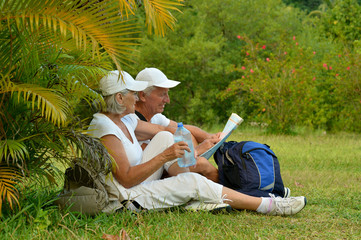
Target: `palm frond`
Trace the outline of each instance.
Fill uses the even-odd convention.
[[[16,37],[16,38],[12,35],[16,35],[15,30],[14,32],[13,27],[11,31],[5,31],[8,29],[3,29],[3,31],[0,31],[0,37],[2,41],[0,41],[0,53],[1,51],[0,60],[0,68],[2,73],[4,74],[8,74],[15,68],[11,68],[20,60],[22,45],[23,47],[22,43],[26,43],[26,41],[21,37]]]
[[[0,217],[2,214],[2,208],[3,202],[5,202],[9,203],[10,208],[13,209],[14,205],[15,204],[19,205],[19,193],[16,187],[19,181],[22,177],[22,176],[19,171],[15,167],[3,165],[0,165]]]
[[[67,53],[60,55],[57,62],[58,69],[57,73],[60,79],[69,80],[70,82],[79,81],[88,85],[93,88],[98,88],[98,80],[106,74],[106,73],[114,68],[110,61],[108,56],[104,54],[99,55],[96,59],[92,58],[90,51],[82,52],[76,51],[72,51]]]
[[[114,164],[114,161],[108,153],[106,149],[99,139],[92,137],[85,132],[81,132],[73,130],[69,130],[64,139],[68,144],[72,153],[75,162],[79,162],[88,166],[92,169],[97,172],[106,174],[110,172]]]
[[[115,4],[117,1],[79,0],[67,0],[63,1],[51,0],[31,0],[27,1],[9,0],[8,3],[1,6],[0,10],[3,14],[0,19],[9,23],[7,24],[16,24],[17,28],[26,29],[33,31],[39,31],[44,28],[57,33],[64,39],[72,38],[79,49],[86,49],[89,44],[93,50],[94,54],[99,54],[99,47],[102,46],[120,69],[120,63],[130,60],[128,55],[132,53],[136,39],[135,34],[139,32],[139,28],[134,18],[132,19],[124,17],[128,14],[119,11]]]
[[[95,91],[86,84],[82,82],[78,81],[75,81],[75,82],[68,84],[68,94],[72,95],[72,93],[76,93],[78,98],[79,99],[83,99],[87,102],[90,107],[93,101],[98,101],[102,102],[103,100],[102,95]]]
[[[100,58],[96,60],[86,57],[84,52],[81,56],[77,56],[71,61],[58,61],[58,69],[57,73],[59,77],[62,81],[63,93],[65,98],[71,102],[71,98],[76,101],[83,99],[89,104],[87,105],[92,105],[93,101],[102,101],[102,96],[97,92],[92,89],[98,89],[98,82],[102,77],[106,75],[108,71],[112,69],[113,66],[110,65],[109,62]]]
[[[18,100],[19,102],[22,94],[25,101],[30,101],[33,110],[36,107],[41,110],[41,114],[46,120],[50,121],[59,126],[65,124],[69,108],[67,101],[62,97],[54,90],[45,88],[30,84],[14,84],[9,81],[7,85],[3,84],[4,87],[0,93],[4,93],[6,91],[13,93],[16,92],[18,93]]]
[[[15,164],[21,162],[21,166],[23,163],[24,159],[28,156],[28,152],[25,145],[19,141],[15,140],[7,139],[3,140],[0,140],[0,157],[1,161],[5,160],[7,164]]]
[[[11,89],[13,85],[13,84],[10,79],[10,73],[4,74],[0,73],[0,94],[3,94],[7,92],[11,91]]]
[[[135,0],[118,0],[120,9],[121,12],[125,12],[127,19],[129,15],[134,15],[137,8],[137,4],[136,4]]]
[[[175,17],[171,14],[170,10],[180,11],[178,7],[182,6],[181,1],[154,0],[145,0],[143,1],[146,14],[146,22],[148,27],[148,31],[151,32],[151,29],[154,28],[154,32],[158,35],[164,36],[167,27],[173,30],[173,27],[176,21]]]

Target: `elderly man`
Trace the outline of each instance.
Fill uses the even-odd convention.
[[[136,77],[136,81],[145,81],[148,83],[148,87],[144,91],[140,91],[138,94],[139,99],[135,106],[135,112],[139,118],[139,119],[164,126],[177,127],[177,122],[169,119],[161,113],[164,111],[165,104],[170,103],[170,100],[168,94],[169,89],[177,86],[180,82],[168,79],[165,74],[158,69],[154,68],[145,68],[144,70],[140,71]],[[214,134],[210,134],[195,126],[189,125],[184,126],[193,134],[193,142],[197,156],[200,155],[216,144],[219,140],[220,133]],[[203,175],[209,179],[218,182],[218,170],[209,162],[203,158],[199,158],[196,165],[189,168],[191,172],[196,172]],[[147,142],[143,142],[142,145],[143,149]]]

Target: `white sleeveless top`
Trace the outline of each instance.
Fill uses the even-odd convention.
[[[143,151],[138,141],[135,136],[134,132],[138,124],[138,120],[135,114],[131,114],[124,116],[121,120],[127,128],[133,140],[133,143],[126,137],[121,129],[109,118],[105,115],[101,113],[97,113],[93,115],[93,118],[88,129],[88,133],[92,136],[98,138],[108,135],[113,135],[117,137],[122,143],[126,152],[130,165],[133,166],[137,165],[141,163]]]

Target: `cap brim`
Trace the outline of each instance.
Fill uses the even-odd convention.
[[[166,80],[168,81],[164,81],[158,84],[153,84],[153,86],[164,88],[172,88],[178,85],[179,84],[181,83],[178,81],[170,80]]]
[[[136,92],[140,91],[145,90],[143,89],[147,88],[148,83],[146,82],[138,81],[134,81],[131,85],[126,87],[126,89],[133,91],[138,91]]]

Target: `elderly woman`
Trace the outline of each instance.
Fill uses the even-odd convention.
[[[175,160],[182,156],[185,151],[191,151],[185,142],[174,143],[173,136],[175,129],[171,129],[139,120],[134,114],[137,97],[136,92],[144,90],[147,86],[146,82],[135,81],[128,73],[122,71],[122,78],[119,78],[119,71],[112,71],[100,81],[100,87],[106,103],[107,108],[105,112],[95,114],[90,127],[94,136],[100,138],[117,165],[113,173],[115,184],[124,198],[135,201],[142,207],[146,209],[162,209],[182,205],[192,200],[197,200],[204,203],[221,204],[225,203],[236,209],[247,209],[270,215],[292,215],[302,210],[306,204],[306,197],[281,198],[272,196],[268,198],[253,197],[240,193],[216,183],[196,173],[189,172],[187,168],[180,168]],[[147,147],[143,151],[137,140],[152,139]],[[173,177],[160,179],[164,169]]]

